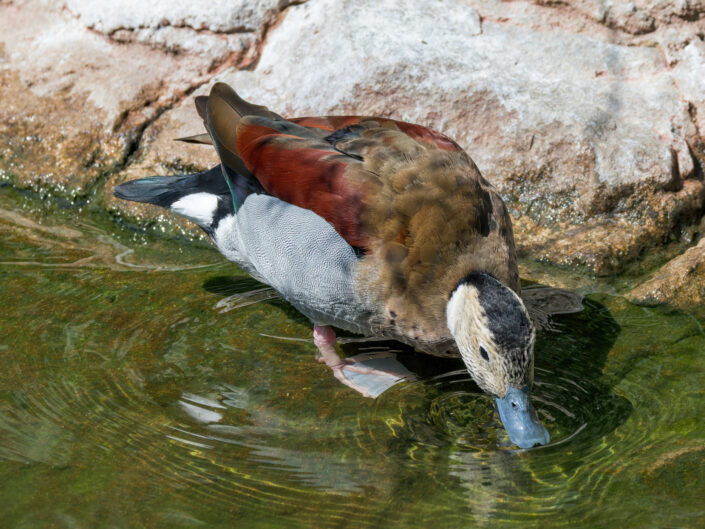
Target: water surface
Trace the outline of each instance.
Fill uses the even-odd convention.
[[[705,512],[705,332],[696,317],[669,309],[636,307],[594,285],[580,314],[553,317],[552,328],[537,335],[535,405],[553,440],[550,446],[518,451],[509,442],[489,397],[480,393],[458,362],[416,354],[394,343],[348,342],[345,353],[398,349],[402,360],[421,380],[396,386],[376,400],[365,399],[338,383],[314,358],[310,324],[266,287],[249,278],[207,246],[151,237],[92,215],[89,208],[48,206],[8,188],[0,189],[0,355],[0,526],[9,528],[314,527],[534,527],[609,528],[703,527]]]

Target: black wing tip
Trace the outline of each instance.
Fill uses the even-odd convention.
[[[125,200],[132,200],[136,195],[134,189],[133,181],[130,181],[114,186],[112,192],[113,196]]]
[[[129,196],[123,191],[125,190],[121,189],[122,184],[114,187],[112,191],[112,195],[117,198],[125,200],[128,200],[127,196]]]
[[[118,185],[113,188],[112,192],[115,197],[124,200],[143,203],[148,203],[164,207],[170,206],[168,196],[169,194],[169,177],[149,177],[141,179],[129,181]]]
[[[217,195],[229,194],[229,188],[223,176],[221,166],[218,165],[210,169],[196,173],[168,176],[154,176],[128,181],[115,186],[112,191],[114,196],[121,199],[135,202],[148,203],[168,208],[172,203],[189,194],[201,192],[206,192]]]

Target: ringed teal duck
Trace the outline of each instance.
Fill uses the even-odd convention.
[[[474,381],[486,392],[495,397],[501,419],[513,443],[524,448],[549,442],[548,433],[538,420],[528,397],[533,379],[535,330],[521,297],[511,218],[499,194],[482,176],[473,161],[454,141],[430,128],[385,118],[350,116],[283,118],[264,107],[245,102],[227,84],[217,83],[208,96],[196,97],[196,107],[209,133],[182,139],[215,146],[222,164],[207,171],[189,175],[144,178],[116,186],[113,193],[119,198],[162,206],[193,221],[206,232],[220,252],[258,280],[269,285],[312,321],[320,358],[341,382],[365,395],[370,395],[358,375],[404,376],[344,359],[336,353],[333,326],[367,336],[395,339],[432,355],[461,357]]]

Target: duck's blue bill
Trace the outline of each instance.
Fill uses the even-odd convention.
[[[530,448],[534,446],[547,444],[550,440],[548,432],[544,426],[539,422],[529,398],[529,387],[517,388],[510,386],[504,398],[495,398],[501,420],[512,442],[522,448]]]

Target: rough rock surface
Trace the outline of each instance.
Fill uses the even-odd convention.
[[[689,310],[695,310],[705,315],[705,237],[695,246],[690,248],[683,254],[675,258],[662,267],[651,277],[645,282],[629,292],[628,298],[637,303],[649,305],[668,303]]]
[[[701,0],[575,0],[570,2],[570,6],[593,19],[611,28],[619,29],[632,34],[642,34],[652,32],[660,26],[680,21],[696,20],[705,13],[705,3]],[[540,0],[536,3],[550,6],[563,3],[555,0]]]
[[[121,167],[138,144],[143,128],[201,84],[207,82],[217,70],[230,64],[246,65],[257,51],[264,25],[270,23],[279,4],[254,3],[259,7],[221,17],[217,11],[207,13],[219,22],[223,35],[182,26],[189,23],[202,24],[204,20],[195,15],[189,19],[188,3],[161,2],[143,3],[142,12],[124,2],[70,2],[67,10],[57,3],[29,0],[0,4],[0,111],[0,175],[23,187],[46,187],[71,195],[85,195],[103,174]],[[174,28],[163,13],[171,7],[180,7],[173,18]],[[202,13],[198,6],[190,6],[192,13]],[[145,18],[148,11],[159,18]],[[91,28],[109,30],[104,34]],[[117,31],[122,39],[112,38]]]
[[[486,177],[495,184],[513,209],[518,245],[525,254],[557,263],[586,265],[598,273],[616,272],[627,262],[660,245],[701,216],[705,202],[702,167],[705,162],[705,5],[703,1],[554,1],[440,0],[400,4],[391,0],[361,0],[353,4],[330,0],[213,2],[204,7],[182,2],[160,2],[129,9],[130,1],[67,2],[57,21],[113,51],[91,51],[87,56],[136,53],[144,62],[138,73],[127,67],[131,59],[115,56],[104,69],[115,79],[129,70],[130,104],[132,129],[116,119],[124,110],[97,121],[110,123],[98,143],[104,151],[122,132],[139,140],[125,167],[109,176],[104,191],[108,208],[131,216],[152,217],[156,211],[110,199],[110,188],[128,178],[207,167],[216,160],[208,148],[174,143],[172,138],[203,131],[190,96],[206,92],[214,79],[232,83],[243,95],[287,115],[356,113],[385,115],[429,125],[455,138],[470,153]],[[15,58],[17,37],[3,35],[6,77],[31,84],[38,75],[36,67],[26,68]],[[75,167],[74,175],[62,169],[55,181],[77,186],[90,180],[114,158],[95,155],[89,159],[98,169]],[[68,95],[101,93],[88,68],[76,69]],[[36,25],[18,19],[14,24],[28,42],[39,39]],[[33,12],[39,0],[0,7],[8,12]],[[140,85],[153,81],[158,88],[157,99],[141,97]],[[76,123],[70,109],[55,103],[55,116],[68,111],[64,123]],[[70,75],[53,63],[46,67],[53,77]],[[23,150],[13,146],[5,150],[28,162]],[[15,169],[19,180],[28,178],[30,171]],[[153,66],[145,61],[151,54],[162,59]],[[48,84],[41,97],[57,97]],[[93,139],[93,129],[83,127],[83,135]],[[23,138],[33,135],[22,133],[0,137]],[[4,134],[6,117],[1,116],[0,135]],[[33,106],[22,113],[28,123]],[[112,149],[126,151],[124,143]]]
[[[132,0],[98,0],[87,2],[83,0],[66,0],[66,8],[89,28],[109,36],[113,39],[122,42],[136,42],[145,43],[171,53],[193,53],[206,56],[215,61],[232,54],[240,55],[238,65],[250,64],[256,57],[257,49],[264,28],[273,22],[277,14],[295,0],[214,0],[198,3],[183,1],[163,1],[137,3]]]

